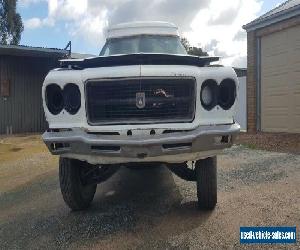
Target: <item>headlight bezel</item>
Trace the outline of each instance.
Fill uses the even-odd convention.
[[[74,115],[78,112],[81,107],[81,93],[78,85],[77,85],[73,83],[69,83],[65,85],[63,90],[64,102],[64,108],[69,114]]]
[[[47,86],[45,90],[45,99],[46,105],[49,111],[52,115],[58,115],[64,108],[64,101],[63,92],[61,88],[58,84],[52,83],[48,85]]]
[[[229,110],[234,104],[236,100],[237,93],[236,84],[234,80],[230,78],[227,78],[222,80],[219,86],[219,91],[218,104],[221,108],[225,110]]]
[[[45,95],[44,93],[46,106],[48,110],[52,115],[56,115],[60,114],[64,109],[68,114],[73,115],[77,114],[81,107],[81,93],[80,89],[78,85],[74,83],[69,83],[65,84],[63,88],[58,84],[56,83],[49,83],[45,88]]]
[[[208,79],[203,82],[201,86],[200,96],[200,100],[203,108],[208,111],[212,110],[217,104],[218,102],[218,85],[216,81],[212,79]],[[205,90],[207,90],[208,88],[211,94],[211,100],[209,103],[205,103],[205,102],[203,99],[203,94]]]

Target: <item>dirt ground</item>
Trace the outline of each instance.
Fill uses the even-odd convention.
[[[257,249],[266,248],[299,249],[300,209],[300,155],[257,150],[242,146],[235,146],[218,157],[218,204],[215,210],[211,212],[198,211],[196,207],[196,183],[183,181],[163,167],[157,167],[152,169],[134,170],[123,168],[108,181],[99,185],[94,201],[90,209],[84,212],[70,212],[63,202],[58,183],[58,158],[50,155],[37,134],[21,137],[0,138],[0,249],[160,249],[211,249],[234,248]],[[298,234],[297,245],[239,245],[239,226],[268,226],[297,226]]]
[[[240,133],[236,139],[237,143],[241,143],[253,149],[259,149],[271,151],[284,152],[288,152],[298,154],[300,154],[300,134],[284,133],[271,133],[263,132],[253,133],[247,132],[249,133]]]

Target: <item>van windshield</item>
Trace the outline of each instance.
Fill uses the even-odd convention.
[[[106,43],[100,53],[100,56],[106,56],[120,54],[147,53],[154,53],[177,54],[187,54],[187,53],[184,47],[181,43],[180,38],[175,36],[170,36],[148,35],[141,35],[139,36],[125,37],[121,38],[117,38],[107,39]]]

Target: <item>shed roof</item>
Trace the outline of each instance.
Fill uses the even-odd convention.
[[[266,13],[249,23],[243,26],[244,29],[248,31],[255,30],[259,28],[262,28],[271,24],[279,22],[290,18],[295,16],[300,15],[300,0],[288,0],[275,8]]]
[[[0,55],[7,55],[20,56],[41,57],[54,57],[61,58],[66,56],[69,52],[69,51],[61,49],[53,48],[33,47],[21,45],[0,45]]]

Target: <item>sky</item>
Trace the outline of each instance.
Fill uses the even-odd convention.
[[[180,34],[188,39],[192,45],[201,47],[212,56],[222,56],[221,64],[239,67],[246,67],[246,57],[247,53],[246,34],[242,26],[285,1],[283,0],[160,0],[18,0],[18,11],[21,15],[24,25],[24,30],[20,44],[24,45],[53,48],[64,48],[68,42],[72,40],[72,52],[98,55],[105,41],[105,29],[110,25],[123,22],[151,20],[174,22],[179,28]]]

